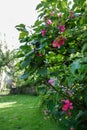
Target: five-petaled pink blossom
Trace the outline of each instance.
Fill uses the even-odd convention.
[[[54,86],[54,79],[49,79],[48,82],[50,84],[53,86]]]
[[[72,102],[71,102],[68,100],[62,100],[62,101],[64,104],[62,108],[62,110],[67,112],[69,109],[73,109]]]
[[[64,44],[66,39],[64,36],[60,36],[58,39],[58,37],[54,40],[52,44],[53,44],[53,47],[57,47],[60,48],[60,46]]]
[[[65,25],[60,25],[59,27],[59,31],[62,32],[64,32],[66,28],[65,29]]]
[[[44,37],[47,31],[45,30],[41,30],[41,33],[43,37]]]
[[[48,26],[49,25],[53,24],[52,23],[52,22],[49,18],[47,21]]]

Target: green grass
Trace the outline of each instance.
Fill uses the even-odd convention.
[[[39,105],[40,98],[38,97],[31,96],[25,95],[17,95],[11,96],[13,95],[9,95],[7,96],[0,96],[0,130],[63,130],[51,119],[45,119],[44,116],[43,112],[40,110]]]

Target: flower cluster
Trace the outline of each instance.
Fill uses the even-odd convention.
[[[57,47],[60,48],[60,46],[64,44],[66,39],[66,37],[62,36],[61,35],[58,39],[58,37],[54,40],[52,44],[53,44],[53,47]]]
[[[67,112],[68,116],[70,116],[72,114],[68,111],[74,108],[73,107],[72,102],[71,102],[68,100],[63,100],[61,101],[65,104],[62,106],[62,110],[66,112]]]

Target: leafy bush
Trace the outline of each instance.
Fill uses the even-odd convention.
[[[87,118],[87,82],[86,84],[87,78],[87,37],[87,14],[86,16],[87,12],[86,6],[87,8],[87,4],[86,0],[80,1],[82,0],[74,0],[73,3],[72,3],[67,0],[61,1],[63,0],[42,0],[40,4],[36,8],[39,13],[37,20],[32,28],[34,33],[31,33],[31,31],[28,31],[26,26],[23,24],[17,25],[16,28],[20,31],[19,40],[21,43],[20,49],[18,55],[18,57],[23,57],[21,61],[20,62],[21,68],[25,70],[24,71],[23,78],[28,78],[31,74],[36,79],[40,79],[40,81],[39,85],[44,84],[38,88],[39,93],[42,95],[42,104],[43,104],[47,107],[48,111],[57,121],[71,130],[75,129],[76,130],[85,129],[83,130],[87,129],[87,124],[86,126]]]

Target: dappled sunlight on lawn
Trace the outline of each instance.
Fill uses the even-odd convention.
[[[18,102],[14,101],[16,102],[10,102],[0,103],[0,110],[2,108],[13,107],[13,105],[14,105]]]
[[[0,130],[19,130],[17,129],[24,130],[64,130],[60,128],[60,126],[53,121],[55,120],[53,120],[49,118],[50,119],[46,119],[45,120],[44,115],[41,108],[40,107],[40,97],[36,96],[22,95],[10,95],[6,96],[0,96]]]

